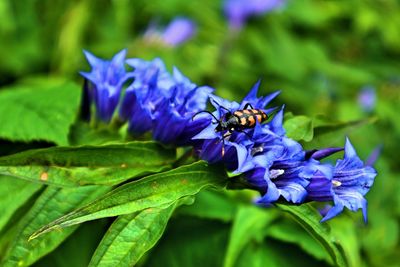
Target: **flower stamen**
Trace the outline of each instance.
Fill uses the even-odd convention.
[[[332,183],[334,187],[338,187],[342,185],[342,183],[340,181],[336,180],[332,180]]]
[[[285,171],[282,169],[273,169],[271,170],[270,171],[270,179],[274,179],[280,176],[280,175],[284,174]]]
[[[251,149],[251,155],[254,156],[255,154],[263,152],[264,150],[263,146],[257,146],[259,147],[255,147]]]

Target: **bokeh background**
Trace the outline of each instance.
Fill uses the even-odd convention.
[[[0,86],[8,86],[36,77],[50,79],[54,77],[83,82],[77,71],[90,69],[83,55],[83,48],[100,57],[109,58],[122,49],[128,48],[128,57],[138,57],[146,59],[162,58],[170,70],[175,65],[196,84],[206,84],[216,88],[216,93],[229,99],[239,101],[258,79],[262,80],[261,93],[266,94],[276,90],[282,90],[275,104],[285,104],[287,112],[308,116],[315,125],[323,118],[332,122],[331,126],[317,127],[314,131],[314,140],[303,143],[306,148],[314,148],[344,145],[344,136],[349,136],[362,159],[367,159],[374,149],[381,148],[379,157],[375,165],[378,172],[375,184],[367,197],[369,204],[369,223],[364,225],[360,215],[345,214],[331,222],[332,227],[350,223],[354,226],[350,228],[355,237],[348,244],[355,247],[357,264],[368,266],[400,266],[399,228],[400,212],[400,161],[398,155],[400,148],[400,2],[396,0],[287,0],[279,8],[248,18],[240,29],[232,29],[223,11],[223,1],[209,0],[134,0],[83,0],[79,1],[53,0],[1,0],[0,5]],[[192,20],[198,27],[193,37],[176,46],[169,45],[156,38],[148,38],[147,32],[155,27],[160,31],[179,15]],[[328,127],[340,128],[340,132],[329,133]]]

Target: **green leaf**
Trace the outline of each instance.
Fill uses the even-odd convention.
[[[156,208],[145,209],[132,214],[122,215],[112,224],[96,250],[89,265],[90,266],[134,266],[143,255],[146,252],[154,246],[161,236],[164,231],[168,221],[177,205],[174,204],[164,209]]]
[[[195,201],[193,205],[187,205],[183,206],[178,209],[178,213],[181,214],[193,216],[205,219],[217,219],[226,222],[232,221],[235,215],[237,207],[237,203],[235,203],[236,200],[232,198],[227,196],[224,192],[219,192],[215,190],[204,190],[195,195]]]
[[[343,216],[336,220],[330,221],[331,228],[334,235],[340,240],[342,247],[350,266],[361,266],[361,257],[359,240],[357,238],[356,227],[352,218]],[[398,239],[398,233],[394,233],[394,238]],[[381,251],[384,251],[384,248],[380,248]],[[384,239],[380,238],[378,242]]]
[[[292,220],[281,220],[268,227],[267,232],[267,236],[283,241],[296,244],[302,248],[305,251],[319,260],[325,260],[329,263],[331,259],[328,253],[324,249],[319,242],[315,239],[297,223]]]
[[[291,138],[298,141],[303,140],[307,142],[312,140],[314,134],[313,127],[313,121],[311,118],[304,116],[300,115],[302,116],[295,116],[284,121],[284,127],[286,131],[287,137]]]
[[[226,184],[227,179],[225,171],[221,168],[217,166],[209,166],[204,161],[200,161],[193,164],[184,166],[162,173],[152,175],[142,179],[125,184],[121,186],[104,196],[84,207],[76,210],[64,216],[41,228],[30,237],[33,239],[52,230],[65,227],[100,218],[115,216],[132,213],[149,208],[165,208],[171,205],[180,198],[193,195],[197,193],[204,188],[210,186],[221,188]]]
[[[0,91],[0,114],[4,114],[0,118],[0,137],[14,141],[24,141],[41,140],[50,141],[60,145],[67,145],[69,129],[75,119],[79,107],[80,95],[80,88],[76,84],[69,82],[55,83],[50,86],[41,86],[37,85],[31,86],[18,86],[6,89]]]
[[[31,150],[5,157],[0,157],[0,174],[12,176],[31,181],[66,187],[78,186],[92,184],[96,184],[111,185],[120,183],[128,179],[164,170],[175,160],[175,150],[166,149],[154,142],[129,142],[131,143],[94,146],[64,147],[54,147],[43,149]]]
[[[305,145],[305,149],[313,149],[316,147],[323,147],[327,144],[333,145],[334,144],[343,144],[344,140],[344,136],[348,134],[351,131],[366,125],[374,123],[378,119],[375,117],[371,117],[363,119],[358,120],[342,121],[335,121],[329,120],[322,116],[316,116],[313,121],[314,123],[314,135],[313,140]]]
[[[110,127],[101,127],[95,128],[97,127],[92,127],[89,123],[81,122],[76,122],[71,126],[70,133],[69,137],[70,145],[74,146],[81,145],[100,145],[112,142],[119,142],[119,141],[123,142],[124,140],[121,134]]]
[[[276,240],[267,238],[263,243],[259,243],[253,242],[248,244],[244,249],[237,261],[234,267],[282,267],[305,266],[328,266],[323,262],[317,261],[311,257],[306,254],[296,246]]]
[[[309,204],[304,204],[300,206],[292,206],[280,204],[276,204],[279,208],[291,214],[297,222],[311,234],[325,249],[329,254],[335,264],[336,265],[342,267],[348,266],[348,261],[343,251],[343,248],[340,242],[334,237],[328,224],[324,223],[319,223],[321,218],[317,210]]]
[[[42,186],[39,184],[30,183],[25,181],[15,179],[11,177],[4,176],[0,176],[0,215],[0,232],[9,220],[16,210],[25,204]]]
[[[320,135],[336,131],[350,127],[360,127],[364,125],[373,123],[377,121],[377,117],[371,117],[363,119],[358,120],[346,121],[330,121],[325,118],[326,117],[321,116],[317,116],[314,120],[315,135]]]
[[[102,219],[94,221],[82,225],[59,246],[55,250],[48,254],[33,265],[35,267],[44,267],[48,266],[65,267],[87,267],[90,261],[92,256],[110,224],[110,219]]]
[[[61,231],[54,232],[48,235],[32,240],[28,239],[30,235],[41,226],[55,219],[81,205],[87,203],[92,200],[108,191],[110,187],[98,186],[88,186],[77,188],[62,188],[48,187],[37,200],[31,209],[19,223],[17,233],[13,238],[13,240],[7,250],[6,255],[1,266],[28,266],[56,248],[59,244],[75,231],[77,227],[75,227]]]
[[[230,235],[227,251],[225,256],[224,265],[225,267],[229,267],[234,266],[235,263],[240,254],[247,244],[254,240],[258,240],[259,241],[263,239],[262,231],[272,220],[276,218],[276,213],[271,212],[271,210],[267,210],[263,209],[253,206],[240,206],[236,214]]]
[[[187,216],[181,216],[171,221],[165,233],[159,242],[151,251],[144,266],[152,267],[175,266],[195,267],[202,266],[222,266],[223,260],[223,253],[226,249],[226,245],[229,234],[229,225],[216,220],[203,220]]]

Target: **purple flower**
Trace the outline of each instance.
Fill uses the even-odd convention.
[[[209,122],[208,126],[205,128],[197,135],[192,139],[199,140],[204,140],[196,145],[195,149],[201,158],[210,162],[211,163],[224,162],[228,169],[238,172],[242,171],[248,161],[250,148],[254,144],[252,137],[256,131],[258,123],[257,123],[255,128],[246,129],[242,131],[234,131],[230,134],[228,130],[216,131],[216,124],[218,124],[215,119],[224,121],[228,110],[231,114],[237,110],[242,109],[249,103],[254,109],[260,109],[265,111],[267,114],[274,109],[264,110],[265,106],[280,92],[273,93],[267,96],[258,98],[257,93],[260,84],[259,80],[240,104],[233,101],[232,102],[216,96],[211,96],[211,104],[215,107],[216,111],[211,114],[215,117],[213,122]],[[209,114],[203,113],[197,116],[195,120],[213,117]]]
[[[170,95],[163,100],[157,107],[153,124],[153,137],[154,139],[166,144],[185,145],[193,144],[192,137],[199,133],[210,122],[210,118],[205,118],[195,121],[191,120],[194,114],[206,108],[206,104],[211,93],[215,90],[207,86],[198,86],[192,83],[189,79],[182,75],[178,69],[174,68],[173,76],[174,84],[170,89]]]
[[[311,158],[307,160],[305,152],[299,143],[284,136],[281,141],[280,150],[279,154],[275,152],[273,157],[260,157],[261,161],[259,159],[256,168],[244,173],[249,183],[264,191],[264,195],[257,202],[263,204],[268,204],[277,201],[281,195],[289,202],[298,203],[303,203],[307,195],[306,188],[314,174],[319,171],[331,177],[331,167]]]
[[[272,119],[271,121],[267,123],[262,125],[258,124],[256,125],[252,134],[251,142],[246,144],[247,153],[247,157],[244,164],[240,165],[242,166],[236,170],[237,173],[246,172],[252,169],[260,167],[266,168],[270,167],[275,160],[279,158],[284,154],[287,149],[287,141],[290,139],[285,139],[285,131],[283,128],[283,107]]]
[[[229,26],[234,29],[240,29],[245,23],[248,17],[255,15],[260,15],[282,6],[285,0],[225,0],[223,6],[224,12],[227,18],[228,18]]]
[[[197,30],[197,25],[191,20],[187,18],[183,17],[177,17],[167,25],[164,29],[159,29],[158,25],[151,25],[146,32],[144,37],[149,41],[153,41],[160,42],[168,46],[175,47],[180,45],[192,38],[196,34]]]
[[[151,130],[153,131],[153,138],[166,144],[187,145],[193,142],[191,138],[203,129],[210,119],[205,119],[195,122],[191,121],[192,116],[197,112],[205,109],[208,98],[213,89],[206,86],[198,86],[193,83],[175,67],[172,75],[167,71],[164,64],[159,58],[152,61],[146,61],[138,59],[128,59],[127,62],[130,66],[134,67],[133,76],[135,80],[127,89],[120,110],[120,116],[122,120],[127,120],[129,124],[128,131],[132,134],[139,135]]]
[[[158,105],[168,97],[169,91],[173,84],[172,76],[168,73],[162,60],[158,58],[151,61],[147,61],[140,59],[128,59],[126,62],[135,69],[132,73],[134,81],[127,89],[119,111],[120,118],[124,121],[128,121],[128,131],[132,134],[139,135],[151,130],[153,120],[155,119],[154,114]]]
[[[375,108],[376,102],[376,95],[375,88],[371,86],[367,86],[363,88],[362,88],[358,96],[358,102],[361,108],[366,112],[371,112]]]
[[[344,207],[346,207],[352,211],[356,211],[361,208],[363,212],[364,220],[367,221],[367,202],[364,196],[370,189],[374,181],[376,174],[376,170],[369,166],[365,166],[356,153],[353,147],[348,139],[346,139],[344,159],[338,160],[334,168],[332,178],[319,172],[313,176],[309,185],[306,189],[308,194],[307,198],[310,200],[323,201],[333,201],[334,205],[326,214],[322,221],[328,220],[334,217],[343,211]]]
[[[240,178],[246,179],[249,187],[257,189],[262,195],[258,201],[259,204],[268,205],[282,198],[289,202],[300,203],[307,201],[333,201],[334,206],[325,211],[323,221],[330,219],[342,212],[345,207],[353,211],[362,209],[365,220],[367,219],[367,202],[364,197],[374,182],[376,171],[371,167],[380,153],[380,148],[376,150],[365,164],[360,160],[350,142],[347,138],[342,159],[337,161],[335,166],[328,164],[322,164],[319,160],[344,149],[333,148],[305,151],[299,143],[287,137],[283,125],[284,106],[266,123],[258,123],[266,120],[266,116],[275,113],[276,108],[264,109],[280,92],[276,92],[264,97],[257,97],[260,80],[256,83],[240,103],[226,100],[212,94],[213,89],[207,86],[198,86],[182,74],[178,69],[174,68],[172,74],[168,72],[162,60],[157,58],[151,61],[139,59],[129,59],[125,62],[132,67],[132,71],[126,72],[124,67],[126,51],[124,50],[114,56],[111,61],[102,60],[85,51],[86,56],[92,68],[91,73],[81,72],[85,79],[83,95],[85,99],[81,109],[81,118],[90,118],[90,103],[95,102],[97,117],[103,121],[109,123],[118,104],[123,84],[132,77],[132,82],[125,91],[119,112],[120,119],[128,124],[129,134],[140,135],[151,130],[154,139],[165,144],[192,146],[201,158],[211,163],[223,163],[228,170],[244,174]],[[164,33],[163,37],[170,40],[171,45],[179,44],[184,39],[175,34],[185,28],[179,21]],[[268,9],[264,1],[249,0],[254,9],[252,15]],[[216,110],[212,113],[205,110],[208,99]],[[235,112],[248,108],[256,110],[249,111]]]
[[[126,54],[126,50],[122,50],[113,57],[111,61],[103,60],[92,55],[91,53],[84,51],[86,57],[92,68],[91,72],[79,72],[82,76],[89,80],[92,85],[93,89],[90,93],[90,100],[95,102],[97,118],[105,122],[109,122],[111,119],[118,104],[121,91],[123,85],[131,76],[125,71],[124,62]]]
[[[197,30],[196,24],[191,20],[186,18],[181,17],[177,17],[167,26],[162,35],[162,39],[164,43],[174,47],[183,43],[193,37]]]
[[[315,150],[306,152],[299,143],[286,137],[283,127],[283,107],[268,124],[256,125],[252,137],[252,144],[247,146],[248,151],[246,160],[238,172],[244,172],[244,176],[251,185],[264,194],[257,202],[261,204],[269,204],[276,201],[282,196],[288,201],[295,203],[302,203],[305,199],[307,195],[306,188],[315,173],[320,172],[328,176],[332,176],[331,166],[321,163],[317,160],[328,156],[343,149],[340,148],[330,148],[319,150]]]
[[[317,160],[319,160],[327,157],[335,153],[343,150],[343,148],[339,147],[335,147],[331,148],[326,148],[318,150],[317,149],[306,151],[306,158],[311,158]]]

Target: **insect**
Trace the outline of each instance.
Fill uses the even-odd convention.
[[[224,148],[224,140],[236,131],[245,133],[248,137],[248,133],[243,130],[247,129],[254,128],[257,121],[261,123],[267,120],[268,116],[265,112],[260,109],[254,109],[250,103],[247,103],[243,109],[232,112],[226,108],[219,105],[219,107],[227,111],[219,120],[209,111],[202,111],[195,113],[192,119],[196,116],[201,113],[207,113],[211,115],[216,121],[212,121],[213,124],[218,124],[215,129],[215,132],[220,132],[227,131],[222,137],[221,139],[223,143],[222,152],[222,156],[225,153]]]

